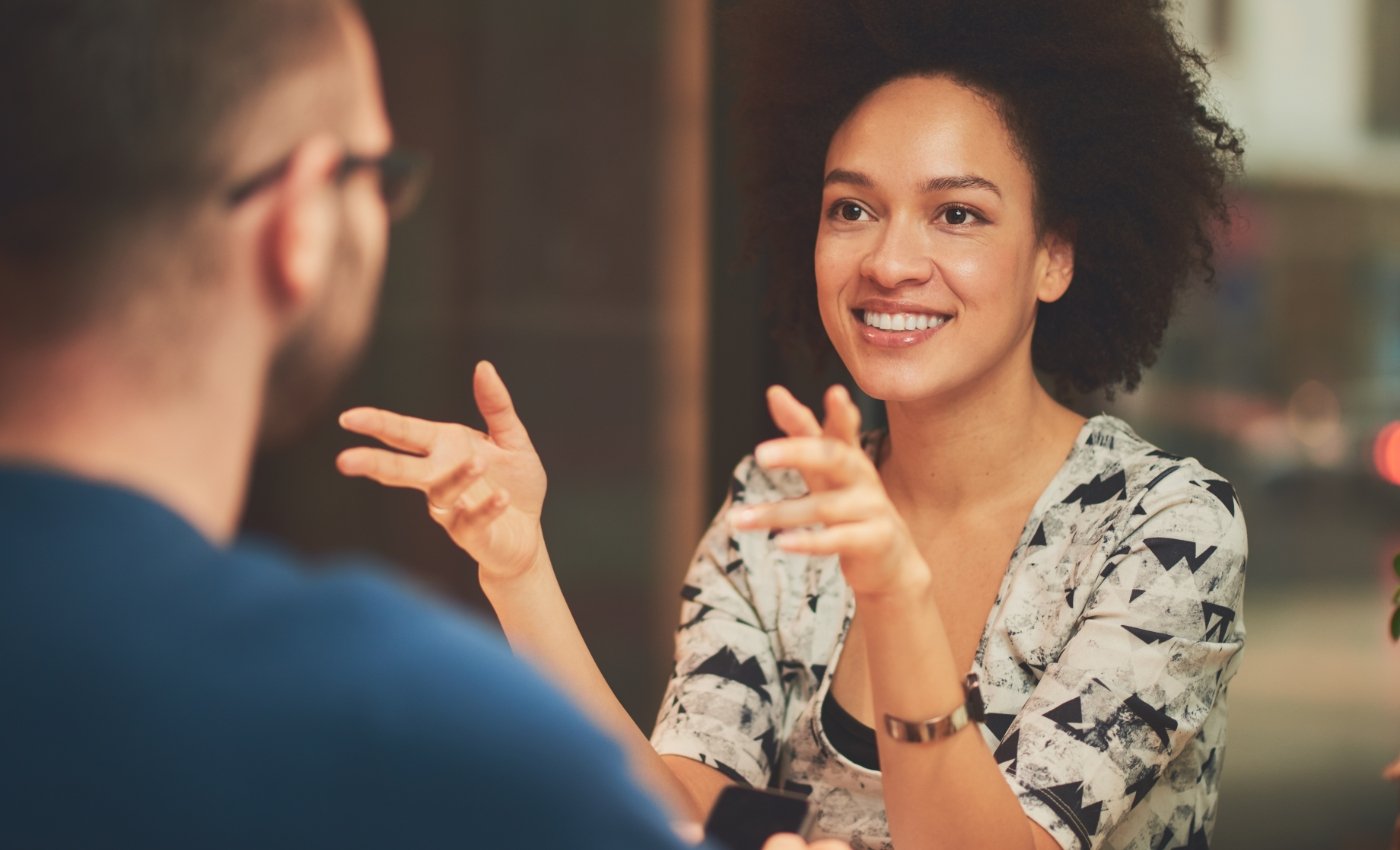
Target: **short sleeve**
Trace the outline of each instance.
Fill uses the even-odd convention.
[[[1153,485],[1130,509],[1119,544],[1106,550],[1075,632],[1042,677],[996,750],[996,758],[1027,814],[1051,832],[1065,848],[1100,848],[1126,818],[1136,817],[1158,837],[1183,842],[1209,830],[1201,806],[1213,804],[1219,760],[1215,751],[1223,732],[1223,694],[1237,666],[1245,634],[1241,619],[1247,543],[1242,513],[1228,484],[1179,469]]]
[[[744,562],[724,516],[732,504],[747,500],[746,485],[752,463],[747,460],[736,470],[729,497],[702,539],[686,575],[675,645],[674,665],[651,741],[660,754],[685,756],[710,765],[738,783],[765,788],[775,767],[784,704],[772,623],[766,623],[754,598],[753,566]]]

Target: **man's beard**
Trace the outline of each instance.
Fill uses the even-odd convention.
[[[283,344],[272,362],[264,398],[259,440],[263,447],[282,443],[299,433],[312,417],[322,411],[356,363],[365,343],[374,314],[382,269],[367,269],[359,252],[347,244],[352,240],[345,239],[337,253],[338,259],[330,280],[316,305],[309,309],[302,323]]]

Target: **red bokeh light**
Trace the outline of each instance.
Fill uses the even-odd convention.
[[[1380,476],[1391,483],[1400,486],[1400,421],[1390,423],[1383,427],[1377,436],[1374,446],[1374,460],[1376,469]]]

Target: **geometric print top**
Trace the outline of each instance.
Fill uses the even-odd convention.
[[[1247,545],[1243,515],[1231,486],[1197,462],[1158,450],[1117,419],[1103,414],[1086,421],[1070,454],[1029,515],[989,615],[974,662],[988,715],[979,728],[1023,810],[1067,848],[1206,848],[1213,828],[1225,740],[1227,689],[1238,666],[1245,633],[1241,610]],[[762,503],[805,493],[801,476],[789,469],[767,473],[747,458],[737,467],[727,503],[704,537],[687,574],[672,674],[651,741],[658,752],[701,760],[743,785],[783,788],[810,796],[817,814],[813,836],[847,839],[855,850],[891,848],[878,771],[858,766],[833,749],[821,724],[821,710],[855,607],[835,556],[812,557],[779,551],[767,532],[734,532],[722,518],[730,504]],[[867,452],[875,452],[877,436],[866,439]]]

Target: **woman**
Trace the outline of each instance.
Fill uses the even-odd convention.
[[[750,49],[744,79],[751,210],[779,271],[774,298],[785,328],[814,331],[839,354],[858,386],[887,406],[888,430],[861,438],[858,410],[839,386],[826,393],[822,422],[781,388],[769,391],[770,412],[787,437],[763,444],[737,468],[730,498],[702,543],[687,580],[673,676],[649,748],[598,674],[560,595],[538,527],[545,477],[495,370],[480,366],[474,388],[490,434],[363,409],[345,414],[344,425],[410,454],[355,448],[340,458],[343,472],[426,491],[431,513],[481,565],[481,581],[511,642],[537,658],[629,742],[637,767],[690,813],[703,814],[728,782],[779,786],[810,795],[820,812],[816,830],[863,848],[1205,847],[1214,821],[1227,692],[1245,632],[1239,616],[1247,541],[1231,486],[1196,462],[1155,449],[1111,416],[1081,418],[1042,387],[1037,370],[1059,391],[1132,388],[1156,352],[1172,305],[1194,271],[1209,270],[1209,226],[1224,215],[1222,184],[1241,154],[1238,140],[1203,104],[1204,61],[1177,40],[1161,2],[1110,0],[872,3],[806,0],[755,4],[739,14]]]

